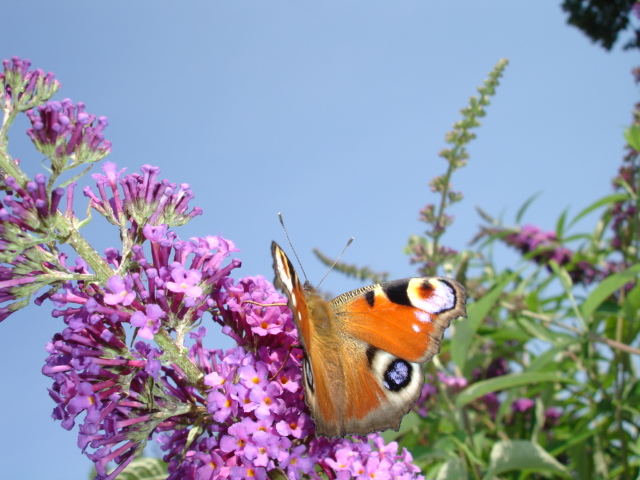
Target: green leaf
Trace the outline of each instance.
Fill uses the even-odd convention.
[[[636,125],[632,125],[624,131],[624,137],[627,142],[632,148],[638,152],[640,152],[640,126]]]
[[[511,471],[521,471],[526,470],[540,472],[546,471],[565,477],[569,477],[566,467],[559,462],[550,454],[539,445],[527,440],[506,440],[494,444],[490,456],[490,468],[484,478],[489,479],[496,475]]]
[[[591,317],[596,310],[610,295],[630,281],[637,280],[638,273],[640,272],[640,263],[622,272],[610,276],[603,280],[589,295],[582,305],[581,310],[583,317],[587,318]]]
[[[568,215],[568,210],[566,207],[562,212],[556,223],[556,232],[557,238],[561,241],[563,241],[564,234],[567,215]]]
[[[513,388],[525,385],[534,384],[544,382],[554,382],[575,383],[573,380],[566,378],[555,372],[523,372],[521,373],[509,374],[474,383],[458,394],[455,402],[457,407],[461,408],[476,399],[491,392]]]
[[[552,450],[552,455],[558,455],[562,453],[566,450],[576,445],[583,443],[588,439],[598,433],[596,429],[589,428],[581,432],[573,432],[569,440]]]
[[[160,459],[147,457],[140,457],[133,460],[118,476],[118,480],[164,480],[167,476],[167,464]]]
[[[438,472],[435,480],[462,480],[468,478],[468,477],[465,465],[459,458],[453,458],[444,463]]]
[[[404,416],[401,422],[400,427],[397,431],[392,429],[386,430],[382,433],[383,438],[387,443],[392,441],[405,434],[411,431],[417,430],[423,422],[422,417],[412,410],[411,412]]]
[[[627,199],[629,195],[623,194],[613,194],[602,198],[593,203],[584,209],[570,221],[569,227],[573,226],[579,220],[593,211],[601,207],[609,204],[623,201]]]
[[[454,363],[463,371],[473,338],[482,321],[487,315],[496,303],[505,288],[516,276],[518,272],[514,272],[501,281],[489,292],[479,300],[467,306],[467,318],[456,322],[453,337],[451,343],[451,352]]]
[[[531,363],[526,371],[533,372],[544,369],[550,365],[557,365],[557,357],[559,354],[569,352],[571,344],[577,344],[579,340],[575,338],[567,338],[560,343],[537,356]]]
[[[564,334],[552,330],[546,327],[542,320],[534,320],[524,317],[516,318],[516,324],[530,335],[541,340],[554,344],[557,344],[562,341],[565,341],[568,336]]]
[[[516,214],[515,221],[518,225],[521,221],[521,220],[526,212],[530,206],[537,198],[537,197],[543,192],[539,191],[528,198],[518,210]]]
[[[287,480],[287,475],[282,470],[278,469],[276,469],[269,471],[268,476],[269,480]]]

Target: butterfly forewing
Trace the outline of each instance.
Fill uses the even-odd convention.
[[[443,333],[453,319],[465,315],[465,296],[463,287],[453,280],[440,278],[410,278],[367,287],[343,294],[332,301],[332,306],[342,329],[347,334],[385,351],[411,362],[425,362],[438,352]]]

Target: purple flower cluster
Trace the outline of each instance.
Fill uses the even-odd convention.
[[[37,174],[34,181],[27,182],[24,188],[12,177],[7,177],[4,182],[8,188],[4,195],[0,209],[0,222],[7,222],[18,226],[21,230],[34,232],[43,230],[43,223],[49,217],[56,214],[60,201],[64,194],[64,189],[56,188],[51,193],[47,193],[47,178],[41,174]]]
[[[29,70],[30,62],[15,58],[4,62],[4,73],[0,74],[0,101],[10,124],[17,112],[25,111],[32,126],[26,131],[37,149],[51,160],[51,179],[38,174],[32,182],[19,166],[19,161],[6,157],[2,168],[7,171],[0,196],[0,320],[28,303],[33,293],[45,286],[51,287],[35,301],[51,300],[56,306],[51,315],[64,321],[64,328],[49,341],[43,373],[53,381],[48,393],[54,402],[53,417],[67,430],[77,427],[79,448],[95,463],[97,480],[112,480],[119,476],[152,438],[160,442],[171,479],[265,479],[278,472],[290,478],[422,479],[409,453],[394,443],[385,445],[380,435],[334,439],[316,437],[301,385],[302,352],[285,298],[263,277],[249,277],[234,281],[229,274],[241,264],[229,256],[237,250],[232,242],[216,236],[180,240],[170,227],[184,224],[202,211],[188,205],[193,196],[188,184],[177,184],[158,179],[159,169],[145,164],[140,172],[126,175],[112,163],[104,164],[103,173],[95,174],[96,187],[83,190],[91,207],[120,229],[123,249],[108,248],[101,256],[77,233],[78,220],[73,211],[75,183],[66,187],[66,212],[59,212],[65,189],[53,188],[62,172],[99,161],[111,151],[111,143],[104,138],[107,119],[86,113],[84,104],[67,100],[46,102],[60,85],[51,74]],[[206,328],[202,325],[210,316],[238,345],[228,350],[205,349]],[[78,256],[72,264],[58,248],[58,243],[70,242]]]
[[[222,262],[234,249],[233,244],[219,237],[196,238],[183,242],[167,231],[166,226],[154,227],[146,226],[153,260],[148,261],[141,244],[132,248],[136,267],[128,274],[110,278],[105,288],[81,282],[69,282],[63,291],[52,295],[51,299],[64,309],[54,310],[53,315],[63,319],[68,328],[55,335],[48,347],[49,356],[42,372],[54,380],[50,393],[56,404],[53,417],[62,421],[62,426],[70,430],[76,422],[78,415],[84,413],[79,430],[79,445],[95,463],[99,478],[113,479],[134,457],[157,427],[171,425],[176,422],[172,417],[182,418],[181,423],[197,413],[197,403],[206,404],[206,399],[195,386],[203,374],[194,367],[196,379],[189,377],[189,363],[183,364],[166,351],[139,341],[131,351],[127,346],[128,323],[137,328],[139,338],[153,338],[163,324],[164,331],[185,328],[197,321],[213,306],[211,292],[219,289],[231,270],[240,265],[236,259],[223,267]],[[122,259],[115,251],[106,254],[106,261],[117,268]],[[114,461],[117,466],[113,472],[107,473],[109,463]],[[80,263],[78,273],[88,273]],[[163,241],[156,241],[163,233]]]
[[[98,195],[94,193],[90,187],[86,187],[82,193],[91,200],[91,206],[113,224],[122,225],[129,221],[134,235],[139,237],[141,227],[147,225],[155,225],[166,224],[172,226],[183,225],[193,217],[202,213],[202,209],[198,207],[189,210],[189,202],[194,196],[187,183],[177,185],[166,180],[158,180],[159,168],[151,165],[142,165],[141,174],[135,173],[122,176],[124,170],[117,170],[116,165],[110,162],[106,162],[103,167],[104,174],[94,174],[93,177],[97,182]]]
[[[0,100],[3,104],[4,108],[9,108],[12,104],[18,111],[23,111],[31,108],[41,101],[45,101],[53,95],[60,85],[59,81],[56,79],[52,73],[45,73],[42,69],[32,70],[28,70],[31,65],[30,61],[21,59],[13,56],[12,60],[3,60],[3,68],[4,72],[0,74]]]
[[[79,445],[95,463],[99,480],[114,479],[144,446],[145,441],[155,435],[163,448],[171,479],[232,478],[264,478],[275,469],[285,472],[288,478],[318,477],[317,466],[335,478],[366,478],[374,470],[378,478],[421,478],[407,451],[397,454],[397,445],[384,446],[379,436],[353,440],[315,438],[301,388],[301,351],[297,345],[297,333],[284,298],[263,277],[247,277],[235,282],[228,274],[240,264],[238,260],[225,261],[235,249],[233,243],[220,237],[195,238],[181,242],[166,224],[146,224],[141,229],[143,241],[133,246],[128,259],[112,248],[105,252],[104,261],[120,274],[110,277],[104,286],[76,281],[50,297],[59,307],[53,314],[63,319],[68,328],[56,335],[48,347],[49,356],[42,372],[54,379],[50,394],[56,403],[54,415],[67,430],[79,423]],[[125,189],[132,183],[140,192],[159,189],[154,167],[144,167],[143,174],[119,179],[115,166],[108,165],[97,179],[101,197],[90,197],[95,207],[127,219],[128,196],[116,201],[118,183]],[[206,349],[203,344],[207,328],[198,326],[207,312],[239,346],[226,351]],[[74,269],[78,274],[89,273],[82,262]],[[192,343],[181,358],[182,339]],[[127,347],[133,334],[139,339],[132,349]]]
[[[571,250],[560,244],[555,233],[550,231],[542,231],[539,227],[532,225],[525,225],[514,231],[503,230],[495,233],[507,233],[503,238],[507,244],[516,248],[523,254],[532,254],[532,259],[538,264],[547,265],[551,260],[566,268],[574,283],[590,284],[594,281],[603,277],[603,272],[596,266],[586,260],[582,259]]]
[[[169,464],[170,479],[230,478],[234,479],[267,478],[268,473],[276,469],[282,471],[291,479],[306,477],[317,478],[316,465],[331,478],[421,478],[407,451],[397,455],[397,444],[384,445],[379,435],[370,435],[367,440],[328,439],[314,436],[313,425],[304,403],[301,370],[301,352],[297,346],[297,334],[284,298],[263,277],[248,277],[236,282],[225,280],[224,288],[216,298],[218,315],[213,318],[223,326],[223,331],[235,339],[239,346],[225,351],[205,350],[201,344],[203,329],[193,335],[196,341],[189,354],[205,374],[204,381],[208,388],[206,409],[213,421],[208,432],[192,443],[188,443],[189,427],[171,430],[160,437],[160,443],[166,452],[165,459]],[[185,450],[184,458],[179,455]]]
[[[57,274],[65,274],[69,272],[64,264],[66,255],[52,251],[43,238],[51,239],[57,232],[55,225],[55,217],[65,190],[60,188],[51,190],[47,189],[47,179],[43,174],[37,174],[34,181],[29,181],[23,186],[11,176],[4,177],[5,188],[0,194],[0,261],[4,264],[0,269],[0,304],[23,298],[23,300],[0,307],[0,321],[4,320],[11,313],[25,305],[24,300],[44,285],[59,282],[56,278]],[[72,198],[72,187],[69,187],[68,198]],[[42,297],[35,302],[41,302]]]
[[[317,447],[322,453],[320,465],[329,478],[335,478],[339,480],[355,479],[360,480],[389,480],[393,479],[404,480],[423,478],[419,473],[419,469],[412,462],[412,456],[405,448],[400,455],[397,451],[399,445],[395,442],[385,444],[381,436],[373,434],[368,436],[366,441],[356,443],[346,439],[333,442],[319,439]]]
[[[446,388],[448,392],[454,394],[463,390],[468,384],[467,378],[449,375],[442,372],[437,372],[435,378],[431,375],[427,375],[419,397],[414,408],[417,413],[423,417],[427,417],[430,407],[436,402],[438,390],[436,386],[438,383]]]
[[[111,149],[111,142],[104,138],[103,132],[108,124],[106,117],[99,117],[85,112],[85,105],[81,102],[74,104],[69,98],[61,101],[51,101],[27,112],[27,116],[31,123],[31,128],[26,131],[37,149],[52,159],[55,167],[56,159],[74,154],[78,157],[76,163],[82,163],[86,161],[97,161],[109,153]]]

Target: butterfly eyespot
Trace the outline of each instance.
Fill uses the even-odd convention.
[[[394,359],[384,372],[383,380],[383,384],[386,389],[396,392],[406,387],[410,383],[412,376],[412,366],[404,360],[400,359]]]
[[[303,361],[304,376],[306,381],[307,385],[311,392],[314,392],[314,381],[312,371],[309,363],[306,358]]]

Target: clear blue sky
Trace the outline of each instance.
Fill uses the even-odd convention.
[[[0,57],[20,56],[31,59],[34,65],[56,73],[64,85],[57,97],[86,102],[88,111],[110,117],[107,136],[114,144],[110,160],[132,171],[145,163],[160,165],[164,179],[190,183],[205,214],[180,231],[181,236],[220,234],[237,242],[244,263],[242,275],[261,274],[272,277],[269,241],[284,239],[274,213],[282,209],[310,279],[317,281],[325,270],[309,252],[315,246],[333,255],[351,235],[357,239],[344,260],[405,277],[414,273],[401,251],[409,234],[422,231],[416,212],[431,198],[427,181],[446,167],[436,153],[444,146],[443,138],[467,101],[498,59],[506,56],[511,63],[471,151],[470,163],[453,181],[467,199],[455,209],[456,221],[445,243],[461,249],[480,224],[474,206],[512,218],[519,205],[534,192],[543,192],[525,219],[551,230],[560,211],[568,205],[574,211],[608,192],[622,154],[622,132],[638,93],[629,72],[637,63],[637,53],[605,52],[566,22],[558,1],[464,1],[450,2],[350,0],[316,2],[272,1],[115,1],[111,2],[4,0],[0,30]],[[3,479],[86,479],[90,466],[75,446],[76,432],[66,432],[49,418],[53,404],[45,393],[49,382],[40,374],[45,344],[61,326],[44,308],[29,308],[0,324],[0,432],[0,472]],[[12,132],[13,153],[25,164],[39,165],[40,157],[26,144],[23,121]],[[92,226],[86,233],[101,250],[117,238],[116,232]],[[336,293],[358,285],[333,274],[323,286]]]

